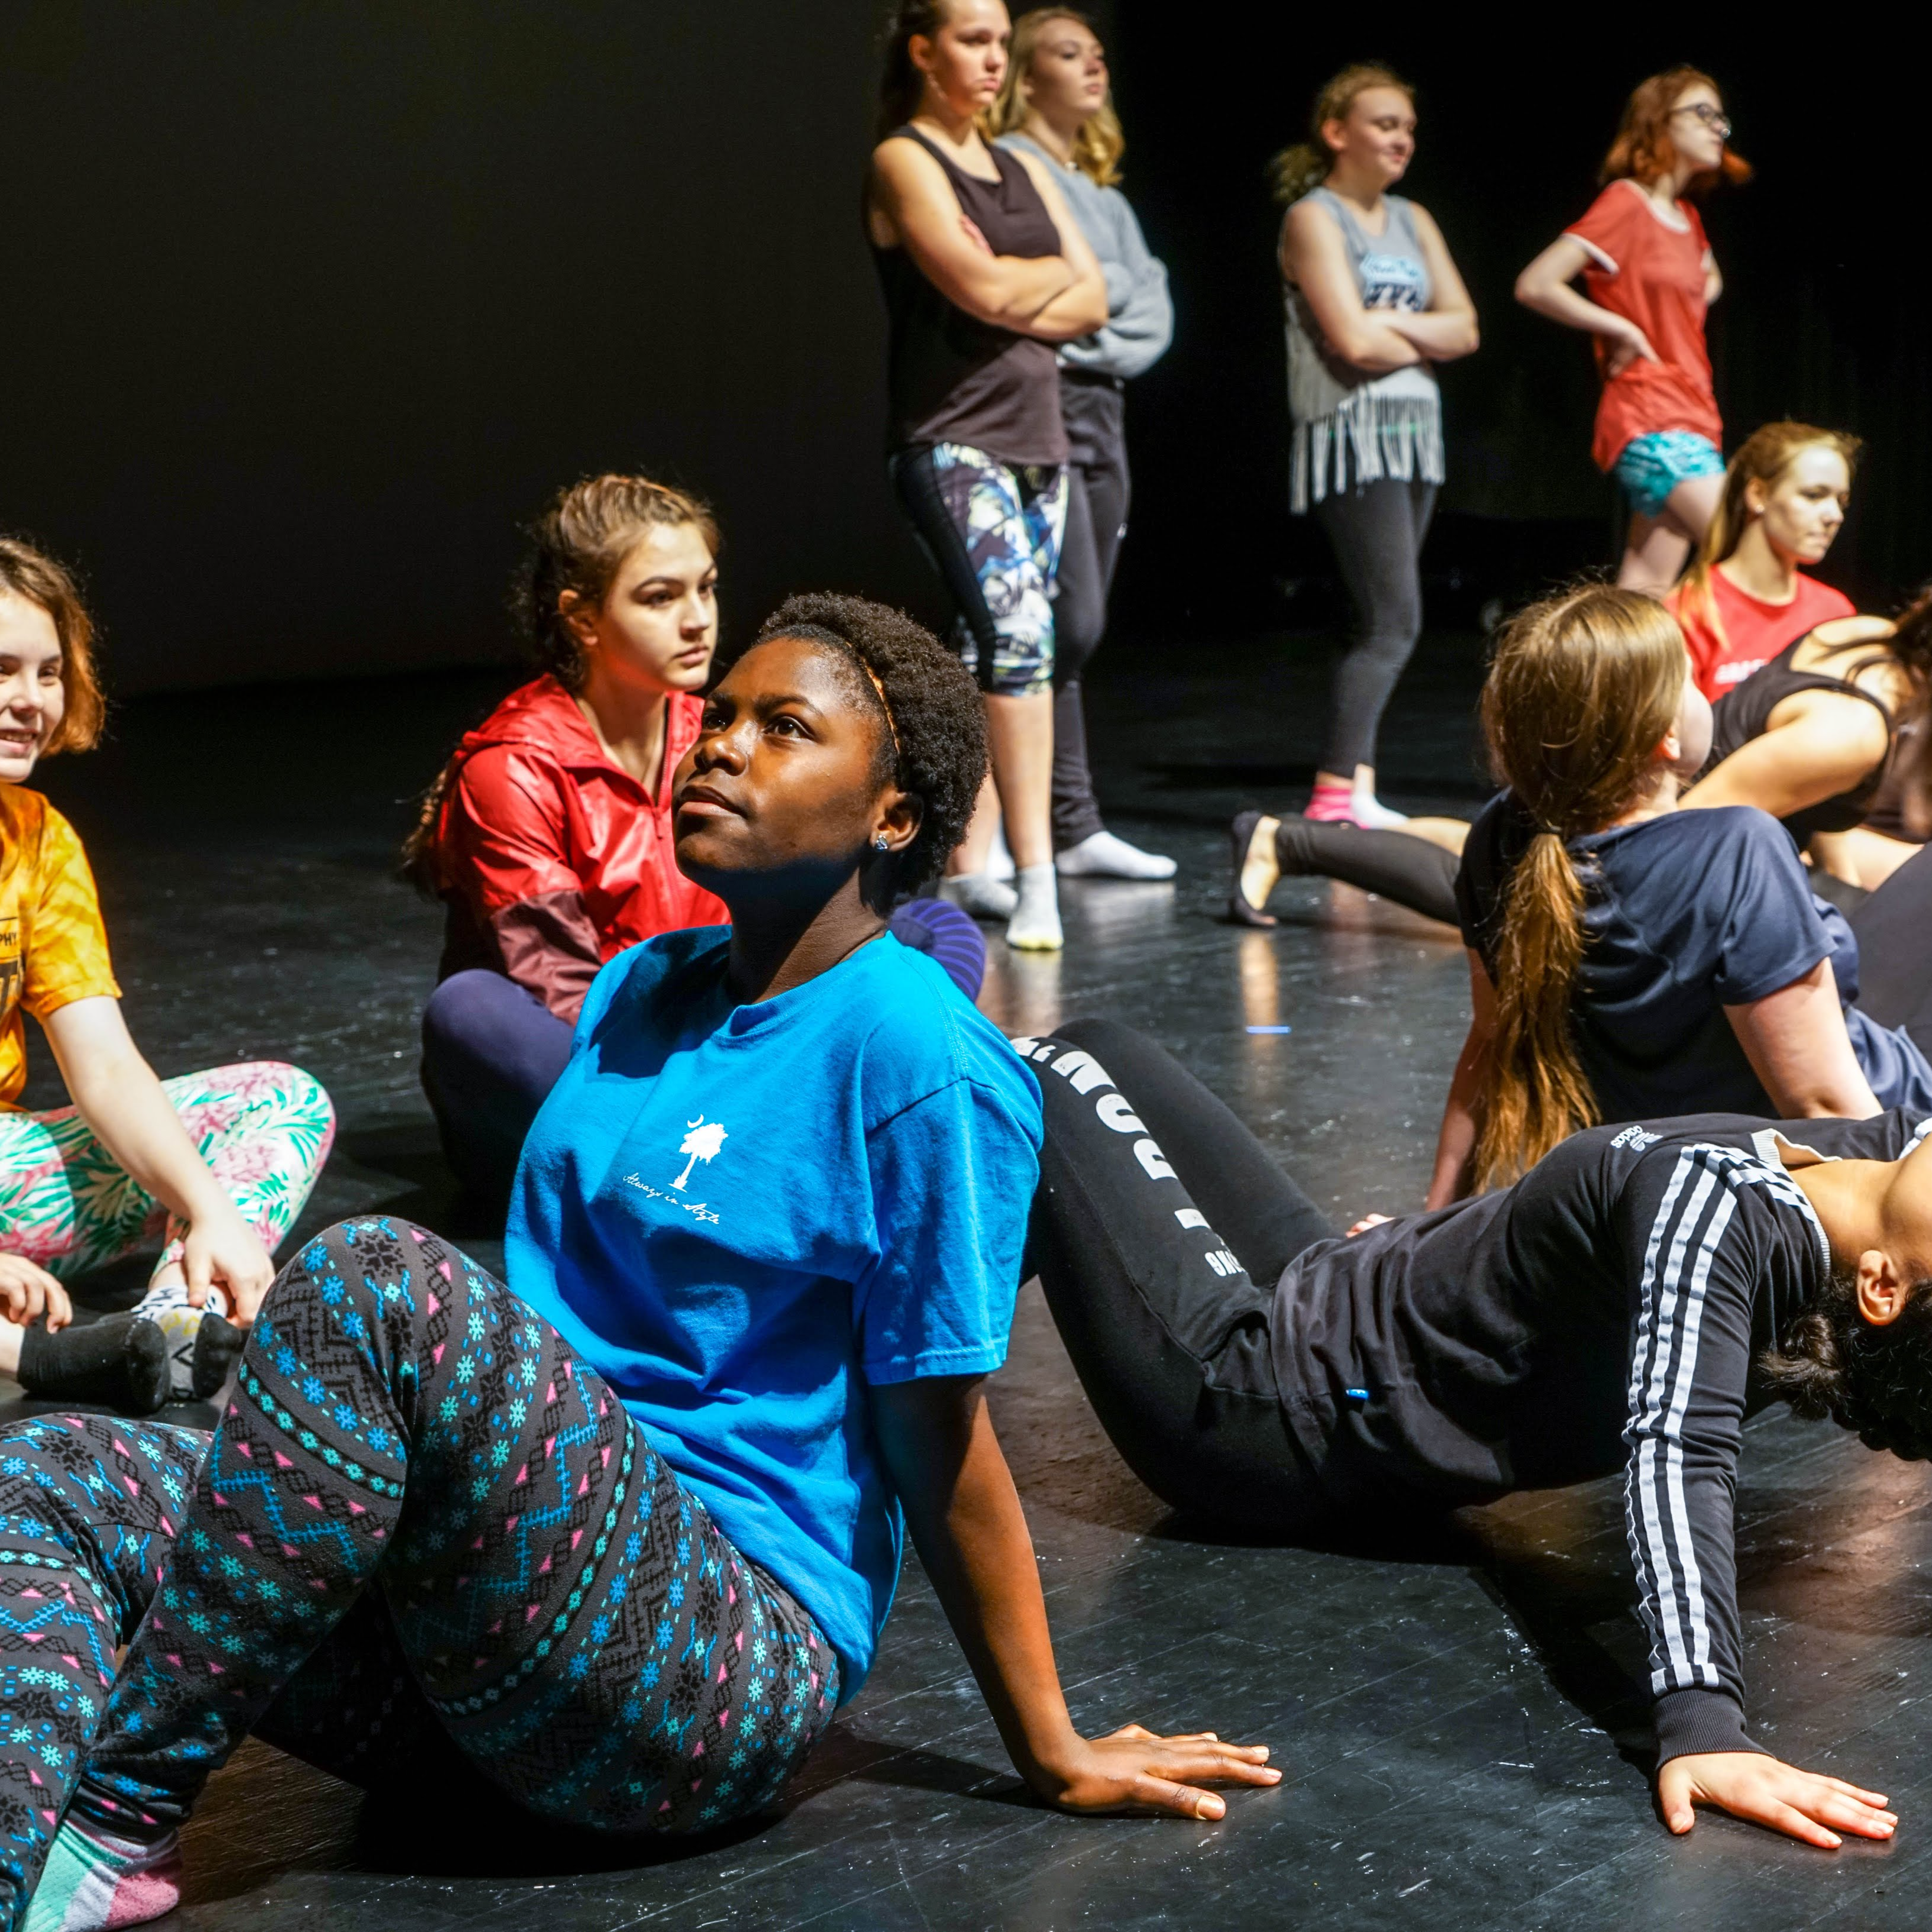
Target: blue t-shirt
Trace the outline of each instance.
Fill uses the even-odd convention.
[[[1882,1029],[1853,1006],[1858,988],[1858,943],[1840,913],[1814,896],[1797,851],[1779,822],[1754,807],[1732,806],[1677,812],[1565,842],[1586,888],[1586,950],[1571,1016],[1580,1054],[1606,1123],[1717,1112],[1777,1116],[1724,1010],[1777,992],[1831,957],[1852,1046],[1882,1106],[1932,1106],[1932,1068],[1907,1034]],[[1470,830],[1455,888],[1464,941],[1483,958],[1492,977],[1507,884],[1532,834],[1529,818],[1508,790],[1490,801]]]
[[[872,1432],[866,1386],[992,1370],[1004,1360],[1042,1135],[1040,1094],[1032,1072],[932,962],[885,935],[807,983],[768,1000],[737,1004],[725,980],[729,930],[713,926],[665,934],[617,956],[600,971],[582,1006],[571,1060],[532,1125],[519,1167],[506,1244],[508,1285],[608,1382],[733,1544],[788,1588],[814,1617],[841,1658],[842,1700],[862,1683],[896,1587],[904,1523]]]

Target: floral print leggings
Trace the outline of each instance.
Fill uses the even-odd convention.
[[[158,1273],[180,1258],[185,1228],[124,1171],[73,1106],[43,1113],[0,1112],[0,1251],[22,1256],[64,1280],[109,1263],[165,1234]],[[165,1080],[163,1088],[202,1159],[272,1254],[301,1213],[326,1160],[335,1130],[332,1106],[321,1085],[303,1070],[282,1063],[255,1060]],[[139,1311],[151,1317],[185,1303],[185,1286],[172,1282],[151,1288]]]

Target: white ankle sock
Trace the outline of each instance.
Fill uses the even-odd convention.
[[[1178,865],[1173,858],[1145,851],[1103,829],[1058,854],[1054,862],[1060,875],[1070,877],[1100,877],[1140,880],[1160,880],[1174,877]]]
[[[940,882],[939,893],[976,918],[997,920],[1010,920],[1018,905],[1018,895],[1012,886],[995,880],[986,871],[947,876]]]
[[[1016,875],[1018,902],[1005,932],[1007,945],[1017,950],[1058,951],[1064,945],[1057,897],[1057,875],[1054,866],[1050,862],[1019,868]]]

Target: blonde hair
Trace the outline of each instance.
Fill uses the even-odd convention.
[[[1019,85],[1029,71],[1040,38],[1050,22],[1072,20],[1099,37],[1094,20],[1084,13],[1069,7],[1044,7],[1030,10],[1013,22],[1007,68],[1000,93],[986,117],[986,133],[991,136],[1022,131],[1030,109]],[[1115,186],[1120,178],[1118,164],[1126,146],[1110,91],[1099,109],[1083,122],[1072,143],[1074,164],[1100,187]]]
[[[1714,566],[1733,555],[1751,520],[1747,501],[1749,485],[1755,482],[1768,488],[1775,484],[1798,455],[1808,448],[1821,447],[1834,451],[1844,459],[1849,471],[1855,470],[1862,444],[1860,439],[1847,433],[1788,420],[1762,424],[1737,449],[1727,465],[1720,502],[1678,586],[1675,607],[1686,616],[1695,616],[1723,640],[1724,630],[1710,580]]]
[[[1496,774],[1531,818],[1534,834],[1507,883],[1493,960],[1496,1022],[1478,1100],[1474,1179],[1479,1189],[1503,1185],[1519,1177],[1572,1132],[1596,1122],[1599,1106],[1576,1048],[1571,1010],[1584,950],[1585,886],[1564,842],[1610,826],[1641,796],[1677,715],[1690,668],[1681,631],[1660,604],[1636,592],[1590,583],[1543,600],[1525,610],[1502,632],[1484,688],[1480,711]]]
[[[1322,129],[1330,121],[1346,121],[1358,97],[1373,88],[1390,88],[1400,91],[1414,104],[1414,88],[1389,68],[1377,62],[1353,64],[1330,78],[1317,95],[1311,110],[1307,140],[1287,147],[1273,158],[1268,169],[1276,201],[1285,206],[1301,198],[1324,182],[1334,166],[1334,156],[1323,137]]]

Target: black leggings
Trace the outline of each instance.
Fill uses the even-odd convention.
[[[1454,926],[1458,922],[1454,887],[1460,862],[1457,856],[1429,841],[1399,830],[1378,830],[1292,817],[1282,819],[1276,836],[1276,860],[1283,874],[1325,876],[1357,886],[1432,919]]]
[[[1314,506],[1313,514],[1329,539],[1353,608],[1354,623],[1348,648],[1335,674],[1321,768],[1346,777],[1359,764],[1374,765],[1380,718],[1420,634],[1424,616],[1419,560],[1435,503],[1436,485],[1420,481],[1386,478],[1328,496]]]
[[[1069,492],[1054,605],[1055,636],[1052,825],[1055,850],[1064,850],[1104,829],[1089,766],[1081,682],[1083,670],[1105,636],[1108,597],[1126,523],[1131,491],[1124,436],[1124,393],[1118,382],[1063,371],[1060,404],[1070,446]]]
[[[1029,1047],[1042,1092],[1046,1130],[1030,1250],[1057,1324],[1095,1413],[1126,1462],[1153,1491],[1173,1507],[1288,1533],[1322,1523],[1334,1504],[1285,1418],[1270,1351],[1269,1313],[1277,1277],[1295,1255],[1335,1230],[1226,1107],[1161,1048],[1118,1022],[1089,1019],[1070,1023]]]

